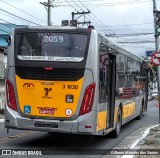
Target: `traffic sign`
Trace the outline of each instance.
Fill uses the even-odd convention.
[[[144,53],[146,54],[146,58],[151,57],[151,55],[156,51],[154,50],[148,50]]]
[[[160,52],[156,52],[152,54],[151,59],[152,63],[157,66],[159,66],[160,64]]]

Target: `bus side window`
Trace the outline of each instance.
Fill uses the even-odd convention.
[[[116,79],[116,97],[121,98],[123,94],[123,89],[124,91],[126,77],[125,76],[125,56],[121,54],[118,54],[116,60],[116,64],[117,70],[116,74],[117,72]]]
[[[108,68],[108,59],[107,48],[104,44],[102,48],[102,46],[100,46],[99,55],[99,102],[103,102],[106,101],[107,97],[107,86],[108,78],[107,74]]]

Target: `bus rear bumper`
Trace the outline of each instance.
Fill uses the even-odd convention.
[[[11,128],[24,130],[28,130],[41,131],[57,133],[62,133],[81,134],[92,135],[96,135],[96,112],[94,111],[92,111],[89,113],[78,117],[74,120],[62,120],[64,121],[57,120],[41,119],[31,118],[21,117],[18,112],[8,108],[5,112],[5,128]]]

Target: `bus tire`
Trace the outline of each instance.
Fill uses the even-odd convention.
[[[116,126],[113,132],[113,137],[116,138],[119,136],[121,130],[122,122],[122,112],[120,108],[118,110],[117,119]]]
[[[137,117],[136,119],[138,120],[142,120],[141,119],[143,115],[143,105],[141,105],[141,108],[140,113]]]

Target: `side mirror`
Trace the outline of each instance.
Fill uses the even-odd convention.
[[[10,35],[6,38],[6,42],[8,43],[8,47],[10,45],[12,40],[12,36]]]
[[[102,51],[106,52],[107,51],[107,47],[102,43],[100,43],[100,45],[99,49]]]

